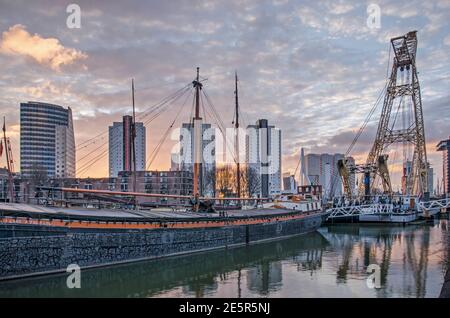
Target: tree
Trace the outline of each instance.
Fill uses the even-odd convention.
[[[230,165],[224,164],[226,165],[221,166],[216,169],[216,187],[218,194],[224,197],[231,197],[235,192],[235,174],[232,167]]]
[[[261,181],[260,176],[256,168],[255,168],[251,166],[247,166],[246,168],[245,166],[245,171],[246,172],[241,175],[244,176],[244,184],[246,192],[246,196],[251,197],[257,197],[259,194],[261,183],[260,185]]]

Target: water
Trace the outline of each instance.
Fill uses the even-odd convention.
[[[81,289],[67,289],[66,284],[67,275],[56,275],[24,280],[0,283],[0,297],[438,297],[441,289],[448,260],[447,220],[439,220],[431,225],[427,224],[402,226],[390,225],[334,225],[322,227],[318,232],[278,241],[244,247],[110,267],[81,271]],[[378,264],[381,269],[381,289],[368,289],[366,267],[370,264]]]

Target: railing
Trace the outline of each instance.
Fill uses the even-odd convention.
[[[394,211],[394,204],[370,204],[368,205],[356,205],[337,207],[326,210],[328,214],[327,219],[335,218],[350,217],[362,215],[379,214],[392,214]]]
[[[418,209],[420,213],[424,216],[430,216],[435,214],[439,212],[440,210],[445,209],[450,207],[450,198],[444,198],[446,199],[435,200],[420,202],[418,204]]]
[[[331,208],[326,210],[328,214],[327,219],[358,216],[360,215],[381,214],[405,213],[407,210],[397,205],[389,204],[369,204],[367,205],[351,205]],[[445,199],[426,201],[422,201],[417,203],[417,211],[419,216],[429,217],[436,214],[443,209],[450,208],[450,198]]]

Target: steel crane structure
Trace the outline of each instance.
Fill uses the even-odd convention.
[[[368,200],[371,195],[371,175],[377,175],[381,177],[384,192],[389,194],[392,193],[387,162],[388,156],[386,155],[380,155],[376,163],[360,164],[353,164],[349,162],[346,158],[339,160],[337,164],[338,170],[343,182],[344,192],[347,197],[350,198],[353,196],[350,181],[350,176],[357,174],[363,174],[363,181],[364,195]]]
[[[365,165],[375,165],[380,157],[383,156],[389,146],[395,143],[403,143],[404,158],[405,162],[405,147],[412,147],[411,173],[406,180],[406,195],[423,195],[428,190],[427,165],[427,158],[421,94],[416,64],[417,42],[417,31],[412,31],[404,35],[390,39],[394,54],[393,63],[388,85],[385,93],[384,102],[375,140],[367,159]],[[392,190],[389,172],[379,170],[371,173],[371,179],[372,189],[377,176],[381,176],[385,192]],[[398,104],[397,111],[393,110],[393,104]],[[397,118],[400,113],[403,120]],[[398,127],[401,120],[403,127]]]

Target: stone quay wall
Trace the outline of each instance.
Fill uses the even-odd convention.
[[[55,272],[64,272],[69,264],[76,264],[82,268],[86,267],[101,266],[160,257],[253,243],[259,241],[306,233],[317,229],[321,223],[321,215],[299,219],[252,225],[232,226],[191,229],[166,229],[116,232],[69,232],[65,234],[2,238],[0,240],[0,280],[24,277]]]

